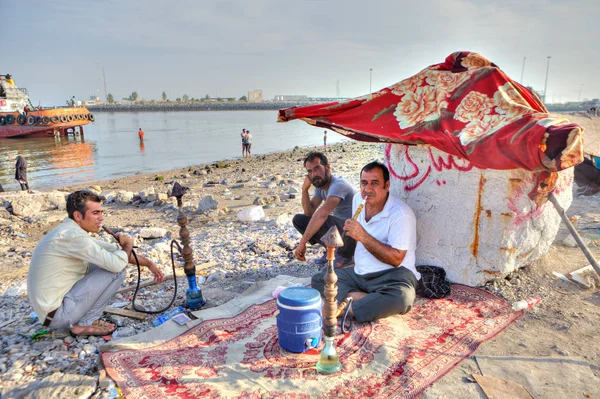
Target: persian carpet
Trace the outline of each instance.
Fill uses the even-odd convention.
[[[283,122],[295,119],[301,119],[314,126],[328,128],[356,140],[415,145],[426,144],[452,155],[468,160],[472,165],[481,169],[507,170],[520,168],[525,170],[555,172],[571,167],[583,161],[582,127],[551,115],[534,92],[508,77],[499,67],[480,54],[463,51],[450,54],[443,63],[432,65],[413,76],[395,84],[365,96],[341,102],[335,102],[283,109],[279,111],[278,121]]]
[[[301,354],[286,352],[278,345],[276,320],[277,306],[275,300],[252,306],[234,317],[203,321],[183,334],[163,344],[151,348],[102,353],[102,360],[107,372],[127,398],[303,398],[362,397],[415,398],[464,359],[470,356],[480,344],[494,337],[522,316],[523,312],[513,312],[508,303],[483,290],[460,285],[452,285],[452,295],[443,299],[418,298],[411,312],[369,323],[355,323],[347,334],[339,334],[336,338],[336,346],[344,369],[336,375],[319,375],[314,368],[321,352],[317,349]]]

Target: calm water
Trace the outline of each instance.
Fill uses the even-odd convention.
[[[138,172],[155,172],[227,159],[241,157],[241,141],[240,134],[243,127],[249,129],[253,136],[253,155],[270,153],[275,151],[291,149],[296,146],[322,146],[323,129],[313,127],[301,121],[276,123],[277,111],[221,111],[215,112],[97,113],[95,123],[85,126],[84,139],[62,137],[60,141],[50,138],[0,139],[0,182],[6,190],[13,190],[19,187],[14,178],[14,166],[17,155],[22,155],[28,160],[28,174],[30,186],[34,189],[46,189],[132,175]],[[343,136],[328,131],[328,143],[335,143],[344,140]],[[144,146],[140,145],[137,134],[140,127],[145,131]]]

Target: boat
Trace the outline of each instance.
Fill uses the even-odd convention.
[[[86,107],[76,107],[74,97],[69,107],[55,107],[51,108],[33,107],[27,89],[17,87],[11,75],[0,75],[0,138],[34,137],[57,136],[71,134],[83,134],[83,126],[95,121],[94,116]]]

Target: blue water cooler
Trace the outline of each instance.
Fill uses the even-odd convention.
[[[322,303],[320,294],[317,290],[307,287],[288,287],[280,292],[277,299],[277,304],[279,311],[277,318],[278,336],[279,343],[282,348],[290,352],[301,353],[320,345],[322,326],[322,320],[321,311]]]

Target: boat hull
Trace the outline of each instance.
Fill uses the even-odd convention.
[[[18,123],[18,118],[21,114],[17,112],[0,112],[0,117],[3,117],[4,124],[0,123],[0,138],[35,137],[66,135],[72,129],[74,132],[76,127],[81,127],[94,121],[93,115],[85,108],[58,108],[54,109],[36,110],[27,112],[25,122],[22,124]],[[11,114],[13,120],[11,124],[7,124],[7,118]]]

